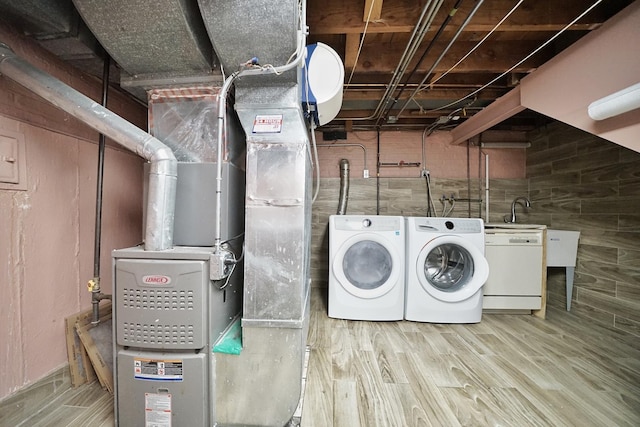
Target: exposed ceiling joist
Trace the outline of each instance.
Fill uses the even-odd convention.
[[[365,0],[365,3],[363,17],[363,22],[375,22],[381,20],[381,13],[383,4],[383,0]]]
[[[560,2],[547,0],[525,2],[511,18],[503,24],[501,31],[517,32],[530,31],[558,31],[585,9],[590,3],[583,0],[564,0]],[[313,34],[343,34],[363,32],[371,0],[365,1],[364,19],[358,2],[338,0],[326,0],[322,2],[308,2],[309,13],[308,24]],[[381,12],[378,18],[370,20],[367,33],[408,33],[413,31],[417,14],[424,2],[412,0],[385,0],[383,5],[381,0],[375,0],[374,5],[380,1]],[[465,28],[466,32],[489,31],[515,3],[513,0],[490,0],[483,3],[481,13]],[[610,16],[604,8],[595,11],[570,28],[574,30],[591,30],[596,28]],[[472,8],[474,1],[465,1],[461,6],[453,23],[454,27],[459,25]],[[451,7],[443,7],[435,22],[441,22]]]

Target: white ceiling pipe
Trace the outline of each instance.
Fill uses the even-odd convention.
[[[588,107],[588,115],[594,120],[604,120],[627,112],[636,109],[640,108],[640,82],[607,96],[592,102]]]
[[[145,235],[145,250],[164,250],[171,249],[173,245],[173,236],[177,172],[177,161],[171,149],[155,138],[93,100],[48,74],[40,70],[15,54],[7,45],[0,43],[0,73],[19,84],[108,137],[147,160],[151,163]]]

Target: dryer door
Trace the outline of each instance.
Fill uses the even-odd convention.
[[[434,238],[425,245],[420,252],[416,264],[416,273],[423,288],[436,299],[447,302],[457,302],[462,301],[472,296],[481,288],[488,278],[489,269],[488,264],[482,252],[474,245],[461,237],[449,235],[445,235]]]
[[[382,296],[388,292],[397,284],[402,273],[402,261],[397,250],[389,240],[379,235],[371,233],[360,233],[346,240],[339,248],[334,257],[332,267],[334,275],[343,288],[354,296],[362,298],[376,298]]]

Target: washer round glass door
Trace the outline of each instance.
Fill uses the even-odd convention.
[[[377,298],[387,293],[398,283],[398,279],[401,273],[401,261],[398,252],[389,241],[382,236],[369,233],[361,233],[346,240],[340,247],[334,256],[332,268],[335,275],[342,287],[354,296],[362,298]]]
[[[416,263],[417,275],[422,286],[433,297],[445,302],[457,302],[465,300],[475,294],[487,280],[489,271],[488,264],[484,256],[476,246],[460,237],[447,235],[435,238],[425,245],[420,252]]]

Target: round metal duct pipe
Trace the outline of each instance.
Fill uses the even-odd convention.
[[[79,120],[150,162],[151,166],[145,235],[145,249],[157,251],[171,249],[173,245],[173,235],[177,172],[177,161],[171,149],[160,141],[61,81],[33,66],[23,59],[18,57],[7,45],[0,43],[0,73],[18,83]]]

